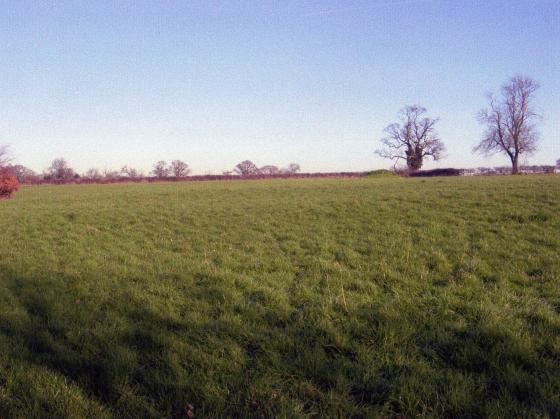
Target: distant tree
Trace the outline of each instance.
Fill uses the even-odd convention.
[[[169,170],[174,177],[183,177],[187,176],[190,172],[190,168],[189,168],[188,164],[180,160],[175,160],[171,162]]]
[[[27,183],[32,182],[37,179],[37,174],[32,170],[22,165],[10,165],[12,166],[7,166],[9,169],[17,179],[19,183]]]
[[[134,168],[129,167],[125,165],[121,169],[121,174],[129,178],[137,178],[142,177],[142,173],[138,170]]]
[[[492,94],[488,95],[490,103],[489,108],[482,110],[479,114],[479,122],[487,127],[481,141],[474,150],[485,155],[490,155],[498,153],[505,153],[511,161],[512,166],[511,174],[519,174],[519,156],[523,154],[529,155],[537,150],[537,146],[540,135],[537,128],[536,123],[540,118],[532,102],[536,91],[539,87],[539,83],[529,77],[523,76],[516,76],[501,87],[501,98],[496,98]]]
[[[9,147],[6,145],[0,145],[0,168],[1,168],[7,165],[11,160],[9,153]]]
[[[258,174],[259,170],[257,166],[252,162],[248,160],[246,160],[242,162],[236,165],[236,166],[233,171],[242,176],[253,175]]]
[[[299,164],[297,163],[290,163],[287,168],[286,171],[289,173],[294,174],[300,172],[301,169]]]
[[[533,165],[529,166],[520,166],[519,168],[521,173],[542,173],[547,174],[554,173],[555,169],[555,166],[551,165]]]
[[[164,161],[158,161],[153,167],[152,174],[157,178],[164,178],[168,176],[169,174],[169,168],[167,167],[167,163]]]
[[[560,159],[557,159],[556,162],[556,167],[559,168],[560,168]]]
[[[102,176],[99,170],[95,168],[90,168],[84,173],[83,178],[85,178],[91,180],[98,180],[102,178]]]
[[[431,118],[426,115],[427,109],[418,105],[414,105],[403,108],[399,113],[401,123],[394,123],[384,128],[387,136],[381,140],[383,148],[376,150],[376,154],[395,161],[395,167],[399,161],[404,160],[409,170],[413,171],[418,170],[422,167],[426,157],[430,157],[436,161],[442,158],[445,148],[443,143],[435,129],[438,119]]]
[[[105,169],[102,174],[103,178],[106,180],[111,181],[117,179],[121,177],[121,172],[109,169]]]
[[[50,178],[56,180],[68,180],[74,178],[76,174],[72,168],[70,168],[66,160],[62,158],[56,158],[51,164],[48,170],[48,175],[50,175]]]
[[[273,175],[278,174],[281,172],[279,168],[277,166],[271,165],[267,165],[265,166],[264,166],[259,169],[259,173],[265,175]]]

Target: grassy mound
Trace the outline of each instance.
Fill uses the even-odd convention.
[[[394,172],[389,170],[383,169],[378,169],[380,170],[375,170],[371,171],[366,174],[366,177],[391,177],[396,176],[398,175]]]

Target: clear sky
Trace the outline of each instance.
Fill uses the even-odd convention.
[[[196,173],[219,173],[248,158],[258,165],[300,163],[304,171],[364,170],[389,167],[391,163],[374,155],[385,126],[394,121],[401,106],[417,103],[426,106],[432,116],[440,116],[439,131],[448,149],[446,159],[426,167],[470,167],[508,164],[504,157],[485,159],[470,152],[483,131],[476,121],[477,111],[485,105],[485,92],[498,89],[511,75],[528,74],[542,83],[536,100],[543,114],[541,150],[527,162],[551,165],[560,155],[560,0],[411,0],[189,1],[64,1],[0,0],[0,144],[9,143],[18,162],[42,172],[54,157],[64,156],[75,169],[136,167],[148,172],[155,160],[186,160]]]

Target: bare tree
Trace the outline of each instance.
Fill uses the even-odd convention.
[[[512,166],[511,174],[519,174],[519,156],[523,154],[528,155],[536,151],[540,135],[535,124],[540,118],[533,105],[533,97],[539,86],[538,82],[527,76],[516,76],[501,87],[501,98],[497,98],[490,94],[489,99],[490,103],[489,108],[482,110],[479,114],[479,122],[487,127],[481,141],[474,150],[485,155],[490,155],[498,153],[505,153],[510,158]]]
[[[138,170],[134,168],[129,167],[126,165],[121,168],[121,173],[127,177],[130,178],[137,178],[142,177],[142,173]]]
[[[246,160],[236,165],[234,169],[235,172],[242,176],[253,175],[258,174],[259,170],[257,166],[252,162],[248,160]]]
[[[11,160],[10,156],[9,155],[9,149],[7,145],[0,145],[0,168],[1,168],[7,165]]]
[[[48,174],[52,179],[59,180],[67,180],[72,178],[75,174],[74,169],[70,168],[67,162],[64,158],[56,158],[51,164],[48,170]]]
[[[404,160],[410,170],[418,170],[423,166],[424,158],[429,157],[436,161],[442,158],[445,148],[443,143],[435,129],[438,119],[431,118],[426,115],[427,111],[424,107],[417,105],[413,105],[404,107],[399,113],[401,123],[393,123],[385,128],[387,136],[381,140],[383,148],[376,150],[376,154],[388,159],[395,160],[395,167],[399,161]]]
[[[278,174],[280,173],[280,169],[276,166],[272,165],[267,165],[265,166],[264,166],[259,169],[259,173],[265,175],[273,175]]]
[[[32,182],[37,180],[37,174],[32,170],[22,165],[11,165],[7,167],[10,168],[9,169],[17,179],[21,183],[25,183]]]
[[[165,161],[158,161],[154,166],[152,173],[155,177],[160,178],[164,178],[168,176],[169,174],[169,170]]]
[[[171,162],[170,167],[170,171],[174,177],[183,177],[187,176],[190,172],[190,168],[189,168],[188,164],[180,160],[175,160]]]
[[[83,177],[90,180],[98,180],[102,178],[102,176],[99,170],[95,168],[90,168],[84,173]]]
[[[287,168],[286,171],[288,173],[294,174],[298,172],[300,172],[301,169],[299,164],[297,163],[290,163]]]
[[[108,169],[104,169],[102,173],[102,175],[104,179],[109,181],[113,181],[121,177],[121,172],[119,172],[115,170]]]

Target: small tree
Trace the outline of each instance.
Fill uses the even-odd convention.
[[[12,173],[17,179],[19,183],[27,183],[35,181],[38,177],[36,173],[32,170],[22,165],[11,165],[7,166]]]
[[[121,170],[121,173],[126,176],[126,177],[135,179],[136,178],[142,177],[142,173],[138,170],[134,168],[129,167],[125,165]]]
[[[516,76],[501,87],[501,98],[495,98],[491,93],[489,96],[490,106],[479,113],[479,122],[487,127],[480,143],[475,147],[474,151],[486,155],[490,155],[498,153],[505,153],[511,161],[512,166],[511,174],[519,174],[519,156],[523,154],[529,155],[536,151],[540,135],[535,124],[540,118],[536,111],[532,102],[535,93],[539,86],[537,82],[529,77],[523,76]]]
[[[175,160],[171,162],[169,170],[174,177],[183,177],[187,176],[190,172],[190,168],[189,168],[188,164],[180,160]]]
[[[104,169],[102,175],[103,178],[108,181],[113,181],[121,177],[121,172],[119,172],[115,170],[108,169]]]
[[[158,161],[153,167],[152,174],[157,178],[164,178],[168,176],[169,174],[169,170],[166,162],[164,161]]]
[[[242,162],[236,165],[236,166],[233,171],[242,176],[254,175],[259,173],[259,170],[257,166],[252,162],[248,160],[246,160]]]
[[[301,169],[299,164],[297,163],[290,163],[287,168],[286,171],[287,173],[294,174],[300,172]]]
[[[259,173],[265,175],[273,175],[278,174],[280,173],[280,169],[276,166],[272,165],[267,165],[265,166],[264,166],[259,169]]]
[[[415,171],[422,168],[425,157],[430,157],[436,161],[442,158],[445,147],[434,127],[439,120],[426,116],[427,109],[418,105],[413,105],[404,107],[399,113],[401,123],[393,123],[385,128],[387,136],[381,140],[383,148],[376,150],[376,154],[395,161],[395,167],[399,161],[404,160],[409,170]]]
[[[559,168],[560,168],[560,159],[557,159],[556,162],[556,167]]]
[[[48,174],[50,175],[51,179],[58,180],[67,180],[71,179],[75,177],[75,173],[73,169],[69,167],[69,166],[66,160],[62,158],[56,158],[51,164],[48,170]]]
[[[94,181],[99,180],[103,177],[102,176],[99,170],[95,168],[90,168],[84,173],[83,178],[85,178]]]

